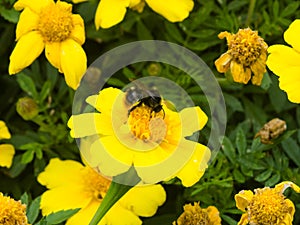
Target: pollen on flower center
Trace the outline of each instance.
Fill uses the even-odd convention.
[[[266,187],[262,189],[256,189],[252,201],[248,204],[247,210],[249,217],[250,224],[270,225],[275,224],[279,221],[283,221],[284,217],[289,211],[288,205],[285,200],[285,196],[277,190]]]
[[[92,196],[97,200],[101,201],[104,197],[106,194],[109,187],[111,183],[111,181],[105,178],[98,173],[93,169],[88,167],[84,167],[86,168],[83,168],[84,178],[83,182],[87,194]]]
[[[72,6],[68,4],[62,4],[59,0],[56,4],[52,4],[47,7],[43,9],[39,15],[38,29],[43,37],[45,42],[61,42],[67,39],[70,35],[74,27],[74,26],[72,18]]]
[[[146,141],[150,140],[156,142],[160,142],[164,139],[167,129],[166,125],[163,119],[164,115],[164,112],[162,111],[156,113],[148,106],[144,104],[141,104],[143,105],[137,107],[133,110],[130,113],[128,120],[128,124],[130,128],[131,131],[135,137],[140,139],[144,141]]]
[[[245,28],[247,29],[240,29],[237,33],[232,35],[229,42],[228,41],[228,46],[230,53],[234,60],[241,64],[245,66],[249,66],[258,59],[264,49],[264,40],[258,35],[257,31],[253,31],[249,28]]]
[[[3,196],[2,192],[1,194],[0,192],[0,224],[9,225],[19,224],[26,225],[28,224],[26,214],[26,205],[22,204],[20,201],[16,201],[13,199],[9,197]]]

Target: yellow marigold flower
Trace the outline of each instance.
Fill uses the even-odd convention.
[[[99,95],[95,95],[88,97],[86,101],[101,113],[86,113],[72,116],[68,123],[71,128],[71,136],[77,138],[81,138],[81,145],[86,144],[85,137],[96,135],[96,140],[89,142],[90,146],[86,147],[81,147],[81,152],[84,159],[93,167],[97,167],[101,172],[107,176],[115,176],[125,172],[133,165],[139,177],[146,183],[156,183],[176,176],[181,179],[183,186],[191,186],[197,182],[203,175],[210,157],[210,151],[207,147],[196,142],[184,138],[203,128],[208,119],[205,113],[198,107],[187,108],[178,113],[170,110],[163,104],[163,110],[154,113],[151,108],[143,104],[128,113],[130,108],[126,103],[126,94],[120,90],[115,88],[107,88],[100,91]]]
[[[71,160],[67,160],[63,161],[56,158],[51,160],[43,172],[38,176],[38,180],[42,185],[46,186],[49,190],[42,194],[40,206],[42,210],[42,214],[45,215],[62,210],[81,208],[77,213],[67,220],[66,225],[76,225],[89,224],[92,218],[102,201],[109,187],[111,182],[97,173],[97,172],[89,167],[84,166],[78,162]],[[129,224],[134,225],[139,225],[143,223],[138,216],[151,217],[156,213],[158,206],[162,205],[166,199],[166,193],[161,185],[150,185],[141,187],[134,187],[127,192],[108,212],[99,223],[102,225],[108,224],[119,225]]]
[[[189,13],[193,8],[194,4],[193,0],[163,0],[165,1],[157,0],[121,0],[123,1],[115,0],[101,0],[98,5],[95,17],[95,24],[97,29],[102,28],[108,28],[113,26],[117,24],[123,20],[125,16],[127,7],[142,13],[145,1],[149,7],[153,10],[167,19],[171,22],[179,22],[183,20],[188,17]]]
[[[253,195],[253,192],[248,190],[244,191],[240,191],[235,197],[236,204],[237,208],[245,212],[242,216],[238,224],[239,225],[255,224],[266,225],[292,225],[293,217],[295,212],[295,208],[293,202],[288,199],[285,199],[283,193],[286,189],[290,187],[298,193],[300,193],[300,188],[292,182],[286,181],[276,185],[275,188],[271,188],[267,187],[263,188],[255,189]]]
[[[12,164],[14,153],[15,155],[15,150],[12,144],[0,144],[0,166],[9,168]],[[11,138],[11,134],[10,134],[8,129],[6,125],[3,121],[0,120],[0,139],[9,139]]]
[[[236,34],[231,34],[226,31],[221,33],[217,36],[221,39],[226,38],[228,47],[228,51],[220,56],[215,62],[215,66],[220,73],[226,73],[229,69],[235,82],[247,84],[250,79],[254,85],[260,85],[264,74],[266,71],[267,45],[261,37],[259,36],[257,31],[253,31],[249,28],[244,29],[240,29]]]
[[[219,215],[219,212],[217,208],[213,206],[209,206],[208,208],[201,208],[199,204],[200,203],[194,203],[194,205],[190,204],[186,204],[183,208],[184,208],[184,212],[180,215],[176,222],[173,222],[173,225],[198,225],[202,224],[209,225],[221,225],[221,219]]]
[[[9,197],[5,196],[0,192],[0,224],[3,225],[29,225],[27,220],[26,213],[26,205],[21,203],[20,201],[16,201],[13,199]]]
[[[290,101],[296,103],[300,103],[300,96],[299,92],[300,80],[300,43],[299,39],[300,27],[300,18],[290,24],[289,28],[285,31],[284,35],[284,39],[291,47],[283,45],[273,45],[268,48],[269,55],[267,60],[267,64],[268,68],[274,72],[275,74],[279,76],[279,87],[286,92]]]
[[[86,55],[81,46],[85,40],[84,23],[80,15],[72,14],[72,5],[65,2],[57,1],[56,3],[52,0],[19,0],[15,3],[14,8],[19,11],[23,10],[16,28],[16,39],[17,43],[10,57],[9,74],[16,74],[32,63],[42,52],[45,48],[45,54],[50,63],[59,70],[59,72],[64,73],[67,85],[75,89],[78,87],[80,81],[86,70],[87,62]]]

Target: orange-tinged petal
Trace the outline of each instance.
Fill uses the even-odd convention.
[[[268,48],[269,55],[266,63],[270,70],[272,70],[276,75],[281,76],[281,75],[286,68],[292,66],[299,66],[300,64],[300,53],[291,48],[287,46],[281,45],[273,45]]]
[[[189,160],[184,166],[177,174],[176,176],[182,181],[182,183],[185,187],[189,187],[195,184],[203,175],[207,166],[211,154],[209,149],[205,146],[201,144],[197,143],[195,143],[195,150],[193,154]]]
[[[120,200],[119,203],[125,208],[132,211],[137,215],[145,217],[150,217],[154,215],[156,213],[158,206],[160,206],[165,202],[166,198],[166,193],[164,189],[161,185],[150,185],[146,186],[140,186],[134,187],[127,192]]]
[[[55,42],[49,43],[49,42],[45,44],[45,55],[48,60],[53,66],[59,70],[59,72],[62,72],[61,65],[61,43],[59,42]]]
[[[216,70],[217,68],[218,72],[223,73],[227,72],[227,71],[230,67],[230,63],[232,59],[232,56],[228,53],[227,52],[223,54],[215,61]]]
[[[300,19],[297,19],[291,23],[289,27],[285,32],[284,35],[284,40],[293,47],[293,48],[299,52],[300,52],[300,43],[299,39],[300,27]]]
[[[266,70],[266,67],[264,63],[263,63],[259,60],[258,60],[250,66],[251,70],[253,73],[254,74],[251,79],[252,84],[260,86],[263,78],[263,76]]]
[[[50,4],[55,4],[53,0],[19,0],[14,4],[14,8],[18,11],[22,11],[21,10],[28,7],[29,8],[36,13],[39,14],[43,8],[48,6]]]
[[[66,83],[72,88],[76,90],[79,85],[80,81],[86,70],[87,66],[87,60],[86,55],[84,51],[81,46],[77,42],[72,39],[67,39],[61,43],[61,68],[65,76]]]
[[[153,10],[167,19],[171,22],[178,22],[182,21],[189,16],[190,11],[193,9],[194,4],[193,0],[163,0],[165,1],[157,0],[146,0],[146,2],[149,6]]]
[[[290,218],[293,218],[295,212],[295,208],[294,204],[291,200],[287,199],[284,200],[287,205],[288,210],[288,214],[292,217]]]
[[[234,61],[232,61],[230,65],[230,67],[233,79],[235,82],[247,84],[248,82],[251,78],[251,70],[248,68],[246,68],[244,69],[243,65],[238,63]]]
[[[15,74],[19,72],[29,65],[40,55],[44,48],[44,44],[42,36],[36,31],[32,31],[22,36],[17,43],[10,57],[9,72],[9,74]]]
[[[205,125],[207,123],[208,119],[207,115],[199,108],[201,107],[189,107],[191,108],[187,108],[183,109],[180,113],[180,116],[182,120],[182,125],[183,131],[182,133],[183,137],[191,136],[193,133],[197,131],[202,129]]]
[[[11,137],[11,135],[4,121],[0,120],[0,139],[10,139]]]
[[[15,155],[15,150],[13,145],[9,144],[1,144],[0,147],[0,166],[10,168],[12,164],[14,153]]]
[[[82,45],[85,41],[85,36],[84,23],[82,17],[78,15],[72,15],[74,26],[74,27],[70,35],[71,38],[75,40],[78,44]]]
[[[33,31],[37,29],[37,27],[39,16],[35,13],[29,8],[25,8],[21,14],[20,15],[19,21],[16,28],[16,40],[19,40],[21,36],[31,31]]]
[[[130,0],[101,0],[97,8],[95,16],[95,23],[96,29],[103,28],[108,28],[113,26],[117,24],[122,21],[125,16],[126,12],[126,8],[130,5]]]
[[[253,192],[249,190],[244,190],[240,191],[237,195],[236,193],[235,198],[237,208],[241,210],[241,211],[245,211],[249,203],[252,200],[253,196]]]
[[[57,158],[52,158],[49,163],[43,172],[39,174],[38,179],[37,177],[38,182],[50,189],[58,187],[72,184],[73,185],[79,186],[81,183],[80,172],[84,167],[78,162],[71,160],[65,160],[63,161]]]

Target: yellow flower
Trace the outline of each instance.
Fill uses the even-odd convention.
[[[128,113],[130,108],[126,103],[126,94],[120,90],[115,88],[107,88],[100,91],[99,95],[95,95],[88,97],[86,101],[101,113],[87,113],[72,116],[68,123],[71,128],[71,135],[76,138],[81,138],[81,145],[80,149],[83,157],[90,166],[98,168],[105,176],[115,176],[126,171],[133,165],[139,177],[146,183],[155,183],[172,178],[176,176],[181,179],[184,186],[191,186],[197,182],[203,175],[210,157],[210,151],[207,147],[196,142],[185,139],[185,137],[190,136],[195,132],[203,128],[208,119],[204,112],[198,107],[193,107],[184,109],[179,113],[169,110],[164,104],[162,110],[158,112],[151,111],[151,108],[143,104]],[[92,137],[86,140],[87,135]]]
[[[42,210],[42,214],[45,215],[62,210],[81,208],[75,215],[68,219],[65,225],[78,225],[89,224],[92,218],[102,201],[108,189],[111,182],[97,173],[96,171],[88,167],[85,167],[78,162],[70,160],[63,161],[56,158],[51,160],[49,164],[42,173],[38,176],[38,180],[42,185],[46,186],[49,190],[42,194],[40,206]],[[166,193],[161,185],[150,185],[141,187],[134,187],[127,192],[108,212],[99,223],[102,225],[110,224],[115,225],[139,225],[143,223],[138,216],[151,217],[156,213],[158,206],[162,205],[166,199]]]
[[[261,189],[255,189],[253,195],[253,192],[248,190],[244,191],[240,191],[235,197],[236,204],[237,208],[245,212],[242,216],[238,224],[239,225],[253,224],[268,225],[292,225],[293,217],[295,212],[295,208],[293,202],[288,199],[285,199],[283,193],[286,189],[290,187],[298,193],[300,193],[300,188],[292,182],[286,181],[276,185],[275,188],[266,187]]]
[[[127,7],[142,13],[145,1],[149,7],[153,10],[167,19],[171,22],[179,22],[183,20],[188,17],[189,13],[193,8],[194,4],[193,0],[163,0],[165,1],[157,0],[101,0],[97,8],[95,19],[95,24],[97,29],[102,28],[108,28],[113,26],[117,24],[123,20],[125,16]]]
[[[19,11],[23,10],[16,28],[16,39],[17,43],[10,57],[9,74],[16,74],[32,63],[42,52],[45,48],[45,54],[50,63],[59,70],[59,72],[64,73],[67,85],[75,89],[78,87],[80,81],[86,70],[87,59],[84,51],[81,46],[85,40],[84,23],[80,15],[72,14],[72,5],[65,2],[57,1],[55,4],[53,0],[19,0],[15,3],[14,8]]]
[[[267,64],[268,68],[274,72],[275,74],[279,76],[279,87],[286,92],[290,101],[296,103],[300,103],[300,96],[299,92],[300,80],[300,43],[299,39],[300,27],[300,19],[296,19],[295,21],[290,24],[289,28],[285,31],[284,35],[284,39],[287,43],[291,45],[292,47],[287,46],[283,45],[273,45],[268,48],[269,55],[267,60]]]
[[[257,31],[253,31],[249,28],[244,29],[240,29],[236,34],[231,34],[227,32],[222,32],[217,36],[221,39],[226,38],[228,47],[228,51],[220,56],[215,62],[215,66],[220,73],[226,73],[229,69],[235,82],[247,84],[250,79],[254,85],[260,85],[264,74],[266,71],[267,45],[262,38],[258,35]]]
[[[0,224],[3,225],[16,225],[14,224],[23,225],[29,225],[27,220],[26,213],[26,205],[22,204],[20,201],[16,201],[13,199],[9,197],[5,196],[0,192]]]
[[[194,203],[194,205],[190,204],[186,204],[183,208],[184,208],[184,212],[180,215],[176,222],[173,222],[173,225],[197,225],[201,224],[210,225],[221,225],[221,219],[219,215],[219,212],[217,208],[213,206],[209,206],[208,208],[201,208],[199,204],[200,203]]]
[[[15,155],[15,150],[12,144],[1,144],[0,147],[0,166],[9,168],[12,164],[14,153]],[[5,123],[4,122],[0,120],[0,139],[9,139],[11,138],[11,134],[10,134],[8,129]]]

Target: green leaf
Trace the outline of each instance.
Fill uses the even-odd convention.
[[[241,155],[245,154],[247,146],[247,142],[246,137],[244,131],[240,128],[239,128],[236,135],[235,143],[237,147],[239,154]]]
[[[21,163],[22,157],[22,155],[16,155],[13,159],[13,163],[11,168],[9,169],[9,173],[10,177],[14,178],[20,175],[21,171],[22,173],[25,168],[26,168],[26,164]]]
[[[256,160],[255,159],[250,157],[250,155],[245,155],[245,156],[238,159],[238,162],[244,166],[250,169],[256,170],[260,170],[265,169],[265,167],[260,161]]]
[[[47,224],[49,225],[53,225],[58,224],[66,220],[72,216],[80,210],[79,208],[77,209],[75,209],[65,210],[54,213],[49,214],[46,218]]]
[[[288,6],[283,9],[280,15],[280,17],[286,17],[290,16],[295,12],[296,12],[298,8],[300,3],[297,1],[292,1]]]
[[[124,87],[126,84],[122,81],[117,78],[111,77],[107,82],[107,84],[118,87]]]
[[[27,215],[28,220],[30,224],[33,224],[37,218],[39,214],[40,204],[41,197],[40,196],[38,197],[33,200],[28,208],[27,212],[26,216]]]
[[[17,81],[19,84],[22,90],[26,92],[28,95],[32,97],[36,100],[37,100],[37,96],[38,97],[36,89],[35,84],[31,78],[31,77],[22,72],[21,72],[15,76],[17,76]]]
[[[165,27],[168,34],[173,38],[180,43],[183,43],[184,41],[184,39],[181,34],[177,26],[177,24],[171,23],[166,21],[165,23]]]
[[[280,181],[280,177],[281,177],[279,173],[277,173],[275,174],[265,182],[265,186],[269,187],[273,186],[279,182]]]
[[[137,31],[138,39],[141,40],[153,40],[153,37],[150,31],[149,30],[140,19],[137,24]]]
[[[235,169],[234,168],[233,173],[234,180],[238,182],[239,183],[244,183],[245,182],[245,178],[243,174],[237,169]]]
[[[41,91],[39,95],[39,102],[43,102],[49,94],[51,89],[51,81],[47,80],[44,84]]]
[[[4,7],[0,7],[0,13],[3,18],[12,23],[16,23],[20,20],[19,19],[20,12],[17,11],[12,8],[13,9],[5,9]]]
[[[29,199],[27,192],[25,192],[20,198],[20,199],[23,204],[28,205]]]
[[[26,164],[30,163],[33,159],[34,155],[34,150],[27,150],[22,156],[21,164],[22,162],[22,164]]]
[[[230,107],[235,111],[243,112],[243,107],[241,103],[238,99],[239,98],[237,98],[232,95],[228,95],[230,94],[223,93],[223,95],[225,99],[226,104]]]
[[[272,81],[268,73],[269,72],[266,72],[263,77],[262,82],[260,86],[262,89],[267,90],[268,90],[272,83]]]
[[[274,108],[276,112],[281,112],[284,108],[285,110],[285,103],[287,102],[287,98],[285,93],[281,90],[278,88],[279,84],[278,79],[274,76],[271,77],[272,83],[268,91],[269,96],[271,103]]]
[[[273,4],[273,14],[274,18],[277,18],[279,14],[279,2],[278,1],[274,1]]]
[[[282,146],[285,152],[294,163],[299,167],[300,167],[300,152],[299,150],[300,148],[296,141],[291,138],[290,138],[288,139],[287,139],[282,142]]]
[[[137,78],[136,77],[136,75],[133,71],[126,67],[124,67],[122,71],[123,73],[129,80]]]
[[[269,178],[272,174],[273,170],[271,169],[269,169],[263,172],[257,176],[256,175],[255,180],[259,182],[263,182]]]
[[[230,225],[237,225],[235,224],[239,223],[230,217],[226,215],[222,214],[221,216],[222,220],[223,220]]]
[[[230,139],[225,136],[224,135],[222,146],[225,156],[229,159],[231,163],[235,163],[236,154],[235,149],[232,144],[230,140]]]

